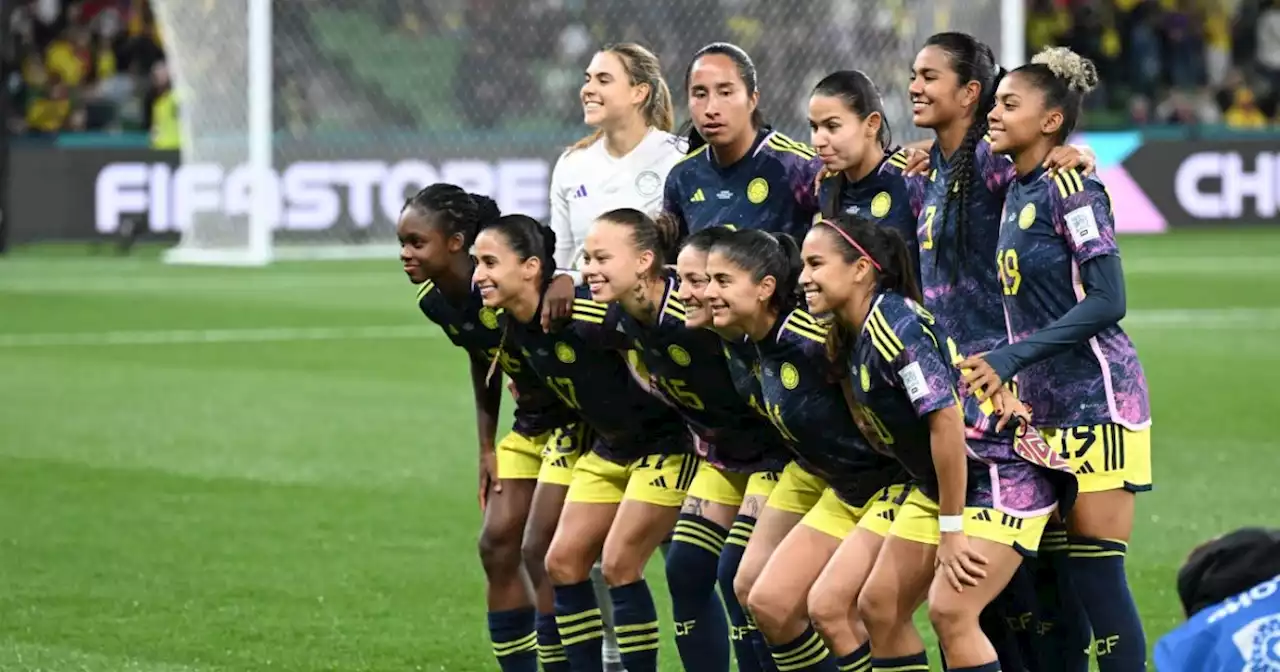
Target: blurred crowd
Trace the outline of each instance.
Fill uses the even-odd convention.
[[[18,0],[9,21],[9,34],[0,53],[8,75],[4,91],[9,97],[10,115],[6,122],[11,133],[38,135],[83,131],[138,130],[155,131],[157,144],[176,143],[177,111],[171,94],[161,38],[147,0]]]
[[[1280,0],[1031,0],[1027,14],[1027,43],[1029,53],[1051,44],[1066,45],[1098,62],[1104,89],[1094,96],[1094,120],[1111,112],[1117,125],[1180,124],[1223,124],[1238,128],[1261,128],[1280,124]]]
[[[769,114],[781,128],[803,129],[807,86],[833,67],[861,66],[882,86],[890,118],[906,117],[905,70],[924,36],[947,26],[953,15],[998,13],[999,0],[932,0],[926,13],[910,0],[826,0],[805,5],[804,12],[774,0],[529,0],[288,0],[277,5],[277,125],[296,134],[314,130],[326,116],[344,128],[419,128],[438,117],[441,89],[406,82],[399,92],[355,63],[357,46],[335,47],[333,39],[315,34],[318,11],[365,15],[387,34],[415,45],[448,45],[429,53],[447,63],[448,108],[456,128],[533,130],[577,125],[579,116],[576,99],[583,66],[601,41],[636,40],[658,52],[679,101],[684,66],[695,48],[716,39],[736,41],[755,57]],[[1026,0],[1028,56],[1046,45],[1067,45],[1098,62],[1104,86],[1090,99],[1086,126],[1109,128],[1156,124],[1222,124],[1243,129],[1280,126],[1280,0]],[[80,131],[144,131],[162,148],[178,144],[178,111],[157,23],[148,0],[11,0],[16,6],[0,49],[9,104],[8,130],[15,134],[44,135]],[[418,70],[441,69],[433,62],[413,61]],[[202,5],[208,13],[214,0],[178,0]],[[996,43],[998,32],[977,37]],[[503,73],[503,77],[476,77],[483,72]]]

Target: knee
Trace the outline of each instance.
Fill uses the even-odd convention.
[[[754,617],[758,626],[766,635],[786,629],[797,600],[793,597],[786,595],[784,591],[773,589],[766,583],[757,582],[750,590],[747,601],[748,608]]]
[[[928,618],[939,638],[942,642],[951,641],[969,635],[972,630],[979,629],[978,625],[979,611],[968,606],[961,600],[948,597],[941,597],[930,600],[928,608]]]
[[[481,533],[478,545],[478,549],[482,564],[487,575],[491,578],[519,571],[522,560],[520,539],[517,534],[513,534],[506,530],[485,528]]]
[[[893,627],[899,619],[895,609],[896,599],[891,590],[869,583],[860,593],[856,602],[857,615],[870,631],[886,630]]]
[[[732,590],[739,604],[749,608],[749,597],[757,578],[757,573],[750,570],[746,565],[739,565],[736,570],[732,579]]]
[[[585,558],[586,554],[578,552],[568,544],[557,544],[553,542],[545,553],[545,570],[554,585],[569,585],[582,582],[589,579],[592,562]]]
[[[640,558],[630,553],[606,553],[601,559],[601,573],[607,585],[613,587],[631,584],[643,578],[643,567],[648,558]]]
[[[522,543],[520,551],[524,567],[531,577],[541,576],[546,573],[546,564],[550,540],[532,535],[526,535]]]
[[[813,586],[808,595],[807,602],[808,615],[815,629],[825,638],[847,629],[853,605],[849,604],[844,604],[820,583]]]

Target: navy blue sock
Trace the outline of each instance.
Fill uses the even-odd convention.
[[[1035,573],[1037,567],[1035,558],[1025,558],[1000,597],[1000,610],[1008,632],[1003,649],[997,646],[997,653],[1003,669],[1030,672],[1046,672],[1040,668],[1038,655],[1039,649],[1040,612]]]
[[[502,672],[537,672],[537,636],[535,632],[535,611],[532,607],[520,609],[488,613],[488,624],[493,650]]]
[[[794,640],[785,644],[771,646],[772,655],[778,669],[790,672],[838,672],[835,662],[824,642],[811,625],[805,632]]]
[[[1036,640],[1040,672],[1087,672],[1089,668],[1089,653],[1091,641],[1091,631],[1087,616],[1069,576],[1067,530],[1059,523],[1051,523],[1044,532],[1034,567],[1038,598],[1039,620]]]
[[[992,662],[983,665],[960,668],[949,668],[949,672],[1001,672],[1001,664],[998,662]]]
[[[538,661],[543,672],[569,672],[569,664],[564,648],[561,644],[560,635],[554,614],[540,614],[536,618],[537,645]]]
[[[602,647],[604,625],[599,606],[596,601],[594,588],[590,579],[579,583],[554,587],[557,625],[561,646],[573,672],[603,672]]]
[[[1006,607],[1010,597],[1005,589],[989,604],[982,611],[979,616],[979,624],[983,633],[991,643],[997,654],[999,660],[1008,662],[1011,669],[1017,670],[1021,669],[1021,658],[1016,634],[1009,626],[1011,619],[1006,615],[1010,612]]]
[[[926,653],[923,650],[916,654],[891,658],[883,658],[873,657],[871,662],[873,672],[882,672],[891,670],[895,672],[929,672],[930,668]]]
[[[632,583],[611,588],[615,625],[623,667],[629,672],[657,672],[659,640],[659,629],[657,612],[647,583],[642,579]]]
[[[1146,640],[1141,621],[1128,584],[1124,566],[1127,544],[1123,541],[1073,537],[1069,539],[1070,548],[1069,569],[1070,579],[1082,602],[1093,630],[1093,648],[1100,672],[1140,672],[1146,669]]]
[[[677,648],[685,669],[712,672],[729,672],[729,629],[723,606],[716,592],[717,571],[727,531],[715,523],[697,515],[682,514],[675,525],[670,549],[666,557],[666,574],[671,597]]]
[[[730,640],[734,650],[739,672],[777,672],[768,646],[745,607],[738,602],[734,589],[734,581],[747,544],[756,522],[756,518],[739,514],[735,519],[719,559],[718,574],[719,587],[730,624]]]
[[[839,658],[835,661],[839,672],[871,672],[872,668],[872,660],[870,642],[864,644],[852,653],[846,656]]]

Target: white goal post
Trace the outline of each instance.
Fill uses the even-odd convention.
[[[406,197],[432,181],[448,181],[494,197],[503,211],[547,217],[549,173],[562,148],[584,134],[576,101],[582,69],[601,42],[638,41],[657,52],[675,96],[678,119],[684,118],[683,74],[690,54],[709,41],[734,41],[757,60],[764,112],[775,127],[805,141],[807,89],[828,71],[861,68],[881,87],[894,134],[900,143],[926,136],[909,125],[904,76],[918,47],[932,32],[966,31],[995,47],[1006,68],[1025,62],[1024,0],[812,0],[803,4],[702,0],[647,0],[643,7],[625,0],[594,0],[590,3],[514,3],[496,15],[481,12],[468,0],[152,0],[179,104],[183,143],[179,164],[141,167],[131,183],[146,195],[153,230],[179,232],[179,243],[164,254],[167,263],[259,266],[286,259],[389,258],[395,254],[394,222]]]

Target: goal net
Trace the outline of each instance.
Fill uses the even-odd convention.
[[[159,182],[181,239],[166,257],[175,263],[264,263],[272,259],[394,255],[394,224],[405,198],[426,184],[445,180],[494,197],[503,210],[546,218],[550,171],[562,148],[584,134],[577,97],[583,70],[595,49],[608,42],[637,41],[658,53],[677,101],[677,118],[686,118],[683,78],[690,54],[709,41],[732,41],[752,54],[759,72],[762,109],[775,128],[807,141],[806,98],[817,79],[836,69],[861,68],[880,86],[897,142],[924,137],[910,123],[906,88],[910,63],[926,37],[941,30],[967,31],[1000,51],[1005,44],[1001,7],[1021,0],[811,0],[797,4],[772,0],[344,0],[153,0],[180,106],[184,137],[179,165],[151,173],[153,199]],[[251,95],[262,74],[270,75],[269,87]],[[252,16],[265,2],[269,26]],[[270,121],[264,121],[262,101],[270,101]]]

